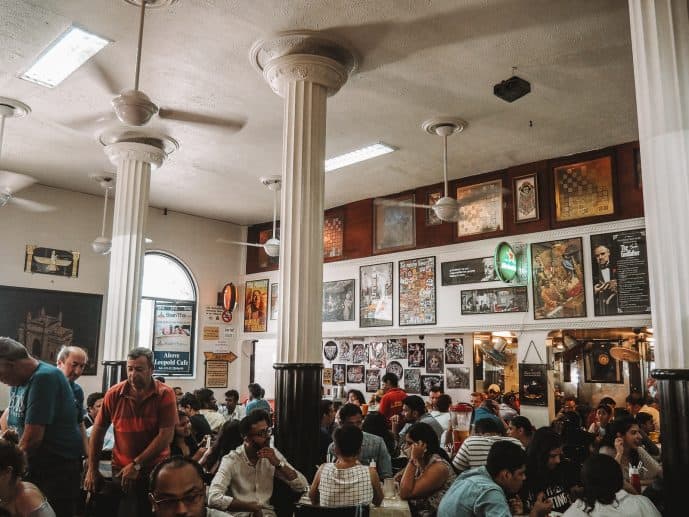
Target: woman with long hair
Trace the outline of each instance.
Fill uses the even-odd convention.
[[[361,391],[354,389],[350,389],[347,393],[347,402],[354,404],[358,406],[361,406],[366,403],[365,397]]]
[[[401,499],[408,501],[413,517],[435,516],[442,498],[454,481],[456,476],[446,452],[440,445],[438,437],[434,429],[426,423],[417,423],[410,427],[405,436],[405,444],[403,444],[403,452],[409,459],[406,468],[398,475],[400,483],[399,494]]]
[[[24,454],[14,443],[4,439],[0,439],[0,515],[8,515],[14,517],[55,517],[55,513],[45,497],[37,487],[31,483],[22,481],[22,477],[25,472],[27,466]]]
[[[216,440],[200,460],[200,463],[206,472],[212,477],[217,470],[221,460],[227,454],[238,447],[244,442],[239,429],[241,423],[236,420],[229,420],[223,425]]]
[[[641,485],[650,485],[655,478],[662,477],[662,468],[641,445],[642,439],[638,425],[633,417],[624,417],[614,421],[610,424],[604,440],[599,451],[614,458],[621,468],[623,478],[628,484],[630,480],[629,470],[630,465],[637,467],[641,461],[643,467],[639,472]],[[624,488],[629,492],[636,493],[627,483]]]
[[[573,500],[570,491],[577,483],[577,478],[575,470],[572,466],[563,456],[563,445],[562,438],[550,428],[542,427],[535,432],[527,449],[526,479],[522,487],[521,496],[525,506],[525,510],[530,511],[536,502],[539,494],[543,492],[543,498],[551,500],[553,511],[564,512],[571,504]]]
[[[391,458],[396,458],[399,454],[395,437],[391,430],[388,429],[385,418],[380,412],[369,412],[364,419],[362,426],[362,431],[381,437],[384,441]]]
[[[596,454],[585,461],[582,470],[583,496],[579,499],[564,513],[564,517],[599,517],[626,516],[657,517],[661,515],[648,498],[641,495],[633,495],[623,490],[623,481],[622,472],[615,460],[604,454]]]

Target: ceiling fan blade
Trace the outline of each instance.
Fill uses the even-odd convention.
[[[234,131],[238,131],[242,129],[246,123],[246,120],[242,118],[228,118],[210,115],[181,110],[160,108],[158,114],[160,118],[195,124],[229,129]]]
[[[480,200],[484,199],[485,194],[479,191],[475,191],[468,195],[464,196],[460,199],[457,200],[460,205],[468,204]],[[510,193],[509,189],[503,187],[501,190],[501,194],[504,196]]]
[[[23,198],[13,197],[10,200],[10,202],[25,210],[36,212],[47,212],[54,211],[56,207]]]
[[[102,112],[100,113],[65,121],[62,125],[79,132],[90,133],[90,134],[100,132],[104,127],[117,120],[112,112]]]
[[[219,238],[215,240],[217,243],[228,244],[232,244],[248,246],[257,247],[263,248],[264,246],[261,244],[252,243],[236,241],[233,241],[221,238]]]
[[[35,178],[24,174],[11,172],[10,171],[0,170],[0,191],[8,191],[13,194],[22,190],[37,182]]]
[[[111,95],[114,96],[118,95],[120,91],[124,89],[120,83],[111,75],[107,67],[95,60],[91,60],[91,65],[89,69],[93,78]]]
[[[427,205],[419,204],[391,199],[383,198],[378,198],[373,202],[378,205],[389,206],[399,206],[417,208],[431,209],[435,207],[432,205]]]

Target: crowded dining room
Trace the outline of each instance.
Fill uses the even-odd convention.
[[[681,257],[689,255],[689,229],[689,6],[685,0],[440,0],[426,1],[378,0],[0,0],[0,517],[317,517],[686,516],[683,492],[689,473],[689,271]]]

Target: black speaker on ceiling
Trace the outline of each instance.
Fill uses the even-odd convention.
[[[522,78],[514,76],[499,83],[494,86],[494,94],[498,97],[508,102],[512,102],[522,97],[531,91],[530,83]]]

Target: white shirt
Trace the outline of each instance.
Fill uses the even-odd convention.
[[[514,438],[498,435],[471,435],[462,444],[457,454],[454,458],[452,464],[456,471],[460,473],[473,468],[485,466],[488,454],[492,446],[495,442],[504,440],[509,441],[518,445],[524,450],[524,446],[520,441]]]
[[[244,502],[256,502],[267,508],[272,508],[269,502],[273,491],[273,479],[275,475],[286,483],[296,492],[302,492],[308,490],[308,482],[302,474],[295,470],[297,477],[290,482],[265,458],[259,459],[255,465],[251,464],[245,452],[243,443],[236,449],[224,456],[210,486],[208,496],[208,506],[222,510],[227,510],[235,497]],[[288,467],[293,468],[276,448],[275,455],[279,461],[284,461]]]
[[[208,409],[201,409],[199,412],[205,417],[210,427],[212,432],[218,432],[219,430],[225,422],[225,418],[219,412]]]
[[[319,489],[320,506],[330,507],[345,506],[351,506],[359,504],[370,504],[374,496],[369,466],[358,465],[345,469],[337,469],[334,463],[326,463],[321,468]]]
[[[242,419],[246,416],[245,407],[237,403],[233,412],[231,413],[227,412],[226,406],[224,406],[226,414],[224,414],[226,421],[233,420],[238,420],[238,421]]]
[[[597,501],[594,508],[590,513],[585,512],[586,504],[581,500],[575,501],[563,515],[563,517],[626,517],[630,516],[639,517],[661,517],[661,515],[649,499],[641,495],[632,495],[623,490],[616,492],[616,501],[609,505],[604,505]]]

